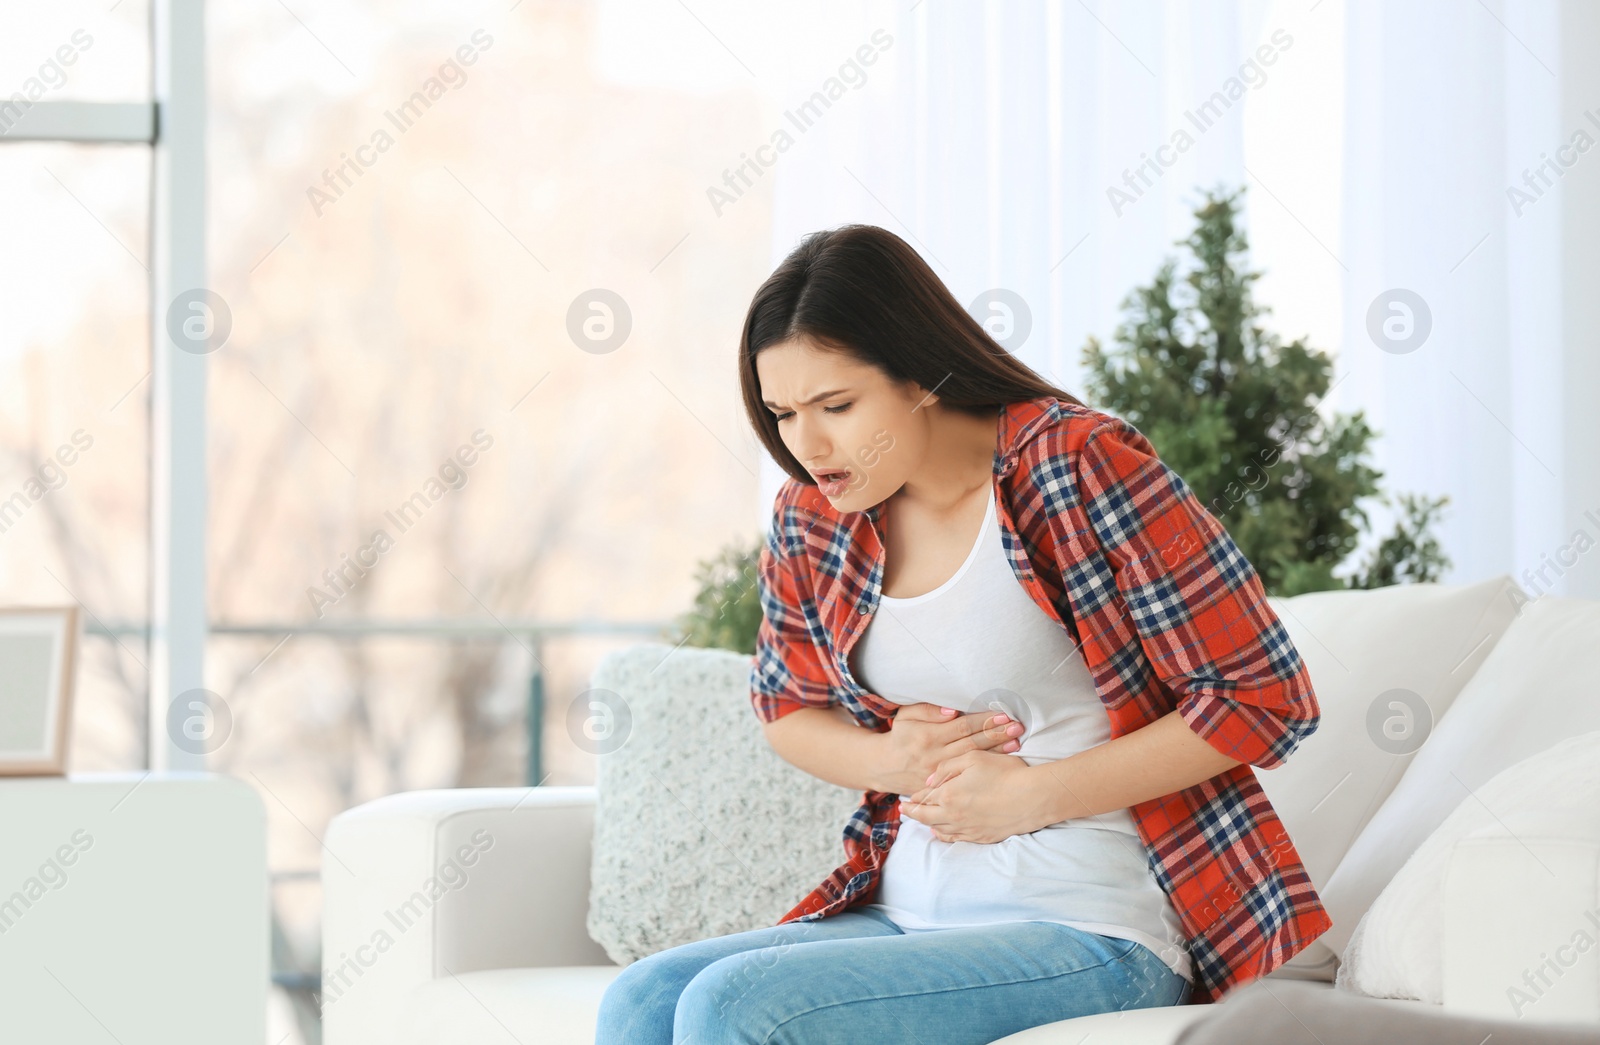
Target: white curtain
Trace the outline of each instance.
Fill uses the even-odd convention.
[[[1350,4],[1346,185],[1343,211],[1346,339],[1340,365],[1349,376],[1346,402],[1363,406],[1385,434],[1379,449],[1393,487],[1449,493],[1453,509],[1443,529],[1459,577],[1473,579],[1508,570],[1535,594],[1547,588],[1531,571],[1563,542],[1562,360],[1559,184],[1534,204],[1508,200],[1507,186],[1521,186],[1522,171],[1567,138],[1559,124],[1560,92],[1557,4],[1529,2],[1513,4]],[[1420,350],[1399,355],[1375,350],[1364,328],[1373,298],[1391,288],[1413,289],[1429,306],[1433,330]]]
[[[911,241],[964,303],[995,287],[1020,293],[1032,311],[1032,331],[1017,355],[1070,390],[1082,388],[1080,352],[1089,334],[1109,340],[1128,290],[1147,281],[1190,229],[1202,188],[1242,185],[1258,299],[1274,309],[1265,322],[1288,340],[1300,335],[1336,356],[1335,387],[1325,410],[1363,410],[1381,434],[1373,446],[1386,491],[1450,495],[1441,533],[1458,583],[1509,571],[1534,593],[1600,592],[1595,565],[1548,569],[1583,521],[1581,493],[1597,488],[1593,446],[1575,446],[1570,388],[1581,352],[1563,343],[1562,293],[1577,277],[1562,268],[1563,181],[1515,209],[1507,190],[1578,129],[1562,116],[1562,0],[1277,3],[1270,0],[944,4],[926,1],[847,10],[791,49],[776,105],[797,107],[881,28],[893,39],[861,82],[828,107],[774,164],[774,265],[809,231],[856,220],[883,225]],[[1408,353],[1382,349],[1368,332],[1373,299],[1393,289],[1419,294],[1432,322],[1426,342]],[[759,512],[763,524],[782,474],[764,457]],[[1373,504],[1374,526],[1386,533],[1393,518]]]

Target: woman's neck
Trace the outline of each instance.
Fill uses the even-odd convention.
[[[923,463],[890,499],[913,503],[923,510],[936,514],[955,509],[988,484],[993,474],[993,457],[996,449],[1001,411],[999,407],[992,415],[978,416],[935,404],[930,437]]]

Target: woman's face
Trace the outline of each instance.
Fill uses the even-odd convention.
[[[928,445],[936,397],[914,382],[897,382],[878,369],[841,352],[821,348],[802,338],[771,345],[758,354],[756,364],[763,401],[772,412],[785,446],[817,481],[819,489],[838,511],[859,511],[884,501],[903,485]]]

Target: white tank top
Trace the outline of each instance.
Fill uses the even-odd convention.
[[[1033,603],[1005,556],[991,483],[988,506],[977,542],[953,577],[931,592],[910,598],[881,597],[881,604],[850,653],[852,674],[873,693],[894,704],[929,702],[967,712],[992,709],[1024,724],[1017,755],[1030,765],[1061,759],[1110,740],[1110,720],[1068,632]],[[871,904],[908,932],[1024,920],[1045,920],[1143,944],[1189,981],[1194,980],[1180,920],[1151,870],[1129,809],[1072,820],[991,844],[939,841],[925,824],[904,815],[884,865],[877,902]]]

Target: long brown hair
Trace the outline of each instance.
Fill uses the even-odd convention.
[[[1082,406],[1081,400],[1054,386],[996,342],[960,304],[923,258],[899,236],[874,225],[851,224],[808,234],[757,290],[746,316],[740,343],[740,378],[747,415],[760,440],[776,462],[798,481],[815,485],[815,480],[788,450],[780,436],[775,415],[763,405],[755,357],[766,347],[800,337],[877,367],[895,380],[912,380],[936,393],[944,405],[984,417],[1006,404],[1048,395]]]

